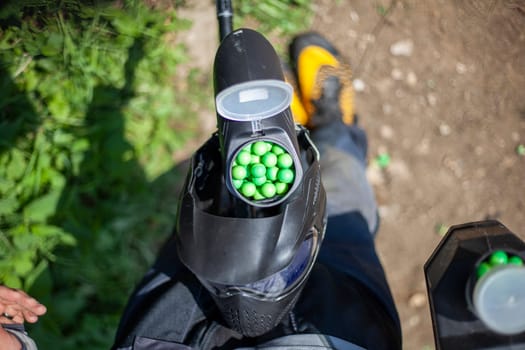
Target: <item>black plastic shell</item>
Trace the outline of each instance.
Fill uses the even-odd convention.
[[[464,224],[451,227],[424,266],[435,338],[436,350],[475,349],[525,349],[525,332],[510,336],[495,333],[486,327],[477,316],[469,303],[472,279],[480,260],[495,250],[513,251],[520,256],[525,258],[525,243],[500,223],[496,221],[486,221]]]

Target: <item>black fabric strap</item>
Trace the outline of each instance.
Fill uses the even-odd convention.
[[[244,347],[234,349],[236,350],[256,350],[260,349],[269,350],[284,350],[288,349],[305,350],[365,350],[364,348],[348,342],[342,339],[330,336],[319,334],[296,334],[277,338],[265,343],[251,347]]]
[[[192,350],[192,348],[182,344],[178,344],[171,342],[167,342],[149,338],[143,337],[136,337],[133,346],[132,350]]]
[[[171,342],[183,343],[188,334],[195,326],[206,319],[203,310],[210,309],[212,301],[204,288],[188,270],[182,266],[176,255],[174,240],[172,238],[164,247],[157,262],[146,275],[131,297],[121,320],[113,349],[131,347],[137,337],[143,337]]]

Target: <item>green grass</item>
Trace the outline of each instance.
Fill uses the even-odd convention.
[[[152,261],[157,247],[169,234],[173,224],[177,194],[167,191],[173,179],[185,174],[169,173],[173,165],[173,154],[181,149],[197,133],[196,106],[207,98],[199,81],[193,77],[186,90],[176,90],[172,81],[179,65],[187,59],[181,46],[168,45],[166,37],[189,27],[189,23],[177,18],[175,12],[154,12],[138,2],[128,2],[124,8],[67,6],[57,9],[44,6],[24,8],[21,17],[3,16],[0,36],[1,103],[0,134],[0,277],[3,283],[28,290],[48,306],[49,312],[31,332],[42,349],[106,348],[110,346],[122,308],[132,288]],[[170,174],[170,181],[160,180]]]
[[[234,20],[236,20],[235,27],[240,27],[246,19],[251,18],[257,20],[258,26],[256,29],[267,34],[284,35],[289,36],[305,30],[310,26],[313,14],[311,0],[275,0],[253,1],[247,0],[237,1],[233,0],[233,6],[235,14]]]

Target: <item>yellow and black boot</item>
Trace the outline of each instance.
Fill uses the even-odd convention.
[[[305,33],[294,38],[290,45],[290,59],[297,81],[300,98],[305,110],[307,119],[304,124],[311,128],[320,126],[338,118],[348,125],[354,124],[354,114],[353,91],[350,66],[344,62],[336,48],[326,39],[317,33]]]
[[[293,88],[293,92],[292,101],[290,106],[294,120],[297,123],[306,126],[308,122],[309,117],[305,109],[299,96],[299,91],[294,73],[289,65],[285,62],[281,60],[281,64],[285,78],[285,81],[289,83]]]

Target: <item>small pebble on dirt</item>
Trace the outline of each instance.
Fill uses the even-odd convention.
[[[467,66],[464,64],[460,62],[457,62],[456,65],[456,72],[459,74],[465,74],[467,71]]]
[[[359,16],[357,12],[353,11],[350,12],[350,16],[351,20],[355,23],[358,23],[359,21]]]
[[[435,94],[431,93],[430,92],[427,96],[427,101],[429,105],[433,107],[434,106],[437,104],[437,96]]]
[[[407,75],[406,77],[406,81],[408,85],[414,87],[417,83],[417,78],[416,74],[412,71],[410,71]]]
[[[414,315],[410,317],[408,321],[408,326],[412,328],[418,326],[420,323],[421,319],[419,315]]]
[[[427,299],[426,294],[422,292],[416,292],[410,297],[408,303],[411,308],[418,308],[422,307],[426,305]]]
[[[408,57],[412,55],[413,51],[414,45],[411,39],[404,39],[406,40],[402,40],[395,43],[390,46],[390,53],[395,56],[406,56]]]
[[[386,125],[381,125],[380,130],[380,134],[382,138],[387,139],[392,139],[394,132],[392,128],[390,126]]]
[[[448,124],[442,123],[441,125],[440,123],[439,129],[440,135],[445,136],[447,136],[451,134],[451,128]]]
[[[367,167],[366,174],[366,176],[369,182],[374,186],[379,186],[384,185],[385,181],[385,175],[383,171],[374,163]]]
[[[391,72],[391,77],[395,80],[402,80],[403,78],[403,73],[400,69],[396,68],[394,68]]]
[[[353,86],[355,91],[357,92],[361,92],[365,90],[365,84],[362,79],[357,78],[353,80]]]

